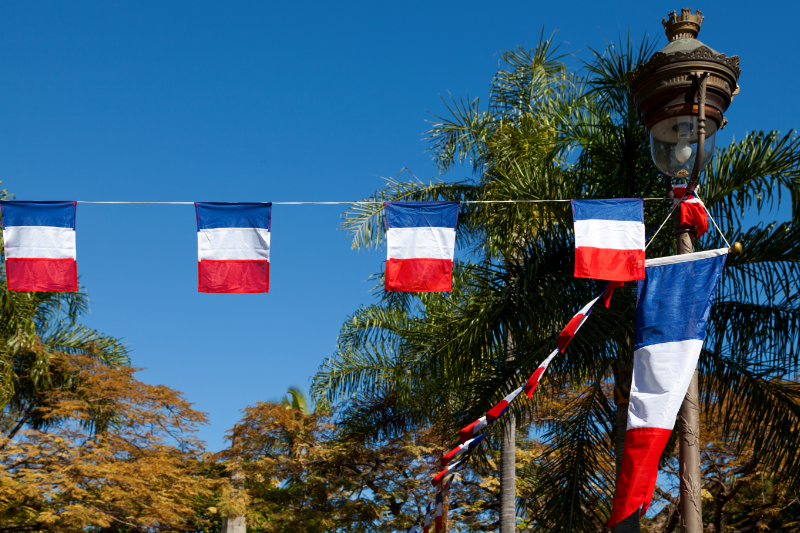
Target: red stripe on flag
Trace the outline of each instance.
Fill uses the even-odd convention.
[[[457,446],[449,452],[447,454],[443,455],[440,461],[443,468],[447,466],[449,463],[455,456],[458,451],[461,450],[461,446]]]
[[[626,518],[644,505],[641,513],[645,512],[651,500],[657,477],[659,460],[671,433],[671,429],[653,428],[634,428],[626,432],[622,462],[619,479],[613,503],[612,513],[606,528],[610,528]]]
[[[31,258],[12,258],[6,260],[7,281],[8,289],[16,291],[32,291],[69,292],[78,290],[76,260],[71,258],[57,259]]]
[[[269,292],[269,262],[258,260],[201,260],[199,264],[199,292],[212,293],[258,293]]]
[[[385,290],[389,291],[410,292],[451,292],[453,261],[448,259],[388,259],[385,272]]]
[[[627,281],[645,278],[645,272],[644,268],[645,256],[644,250],[622,250],[585,247],[577,247],[575,251],[575,277],[619,281]]]
[[[504,399],[494,406],[491,410],[487,412],[486,417],[486,422],[491,422],[498,418],[502,414],[504,409],[509,405],[508,401]]]
[[[610,281],[603,293],[603,302],[606,308],[609,308],[611,296],[612,296],[614,289],[618,288],[623,286],[625,282],[621,281]]]
[[[530,399],[537,386],[541,376],[546,369],[546,367],[538,367],[526,383],[523,392],[525,392],[526,396]]]
[[[459,437],[462,444],[466,442],[475,436],[480,428],[476,429],[476,425],[482,424],[482,427],[485,427],[486,423],[486,417],[482,417],[464,428],[459,432]]]
[[[435,520],[437,532],[443,530],[443,522],[442,515],[438,513],[440,512],[437,509],[437,514]]]
[[[558,349],[562,353],[572,339],[580,323],[584,316],[583,314],[577,314],[571,319],[559,335],[557,342]]]

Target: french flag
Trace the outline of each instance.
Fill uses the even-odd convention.
[[[525,384],[523,390],[529,400],[531,398],[540,380],[542,375],[546,370],[550,363],[557,354],[561,352],[557,348],[540,364]]]
[[[441,458],[441,466],[445,467],[455,458],[477,447],[486,436],[486,434],[482,434],[469,440],[453,449]]]
[[[423,529],[423,533],[429,533],[430,529],[430,519],[432,514],[431,509],[431,504],[429,503],[426,508],[425,519],[424,518]]]
[[[435,522],[437,531],[443,531],[443,499],[441,491],[436,494],[436,507]]]
[[[600,297],[597,297],[582,308],[573,316],[564,328],[559,335],[557,342],[558,350],[563,353],[567,346],[580,328],[585,322],[592,311],[593,307]]]
[[[686,192],[686,184],[673,186],[674,202],[680,202],[680,224],[687,225],[692,225],[696,227],[697,235],[699,239],[708,229],[708,219],[706,209],[703,203],[693,191]]]
[[[524,385],[509,394],[488,411],[486,415],[460,430],[459,435],[460,440],[463,444],[474,438],[485,428],[491,423],[502,416],[507,411],[509,404],[524,390]]]
[[[572,200],[575,238],[575,277],[619,281],[626,281],[644,278],[644,265],[645,229],[643,217],[643,204],[641,199],[610,199],[608,200]]]
[[[634,365],[627,424],[621,470],[608,527],[612,527],[640,508],[643,516],[649,506],[657,477],[659,459],[673,429],[678,412],[693,375],[704,340],[713,297],[723,269],[728,249],[715,250],[648,260],[646,264],[646,278],[639,283],[634,348]]]
[[[387,231],[387,262],[385,274],[385,289],[389,291],[412,292],[447,292],[451,290],[453,262],[459,206],[459,202],[386,202],[385,207],[385,219]]]
[[[76,260],[76,202],[41,202],[1,201],[0,206],[2,213],[3,236],[5,251],[7,284],[9,290],[22,291],[47,291],[62,292],[78,290]]]
[[[458,461],[451,463],[443,470],[431,478],[431,482],[432,486],[436,487],[448,473],[462,465],[468,458],[468,456]]]
[[[198,235],[199,292],[214,293],[260,293],[269,291],[271,203],[196,203]]]

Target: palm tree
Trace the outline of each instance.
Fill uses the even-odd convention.
[[[30,292],[8,291],[3,260],[0,266],[0,411],[2,415],[0,430],[0,446],[4,446],[24,427],[40,428],[59,421],[42,419],[40,409],[41,393],[47,390],[75,386],[75,376],[58,371],[58,365],[53,364],[66,354],[90,355],[110,365],[126,365],[130,362],[127,349],[115,338],[107,336],[78,323],[79,317],[88,310],[88,296],[84,293]],[[97,420],[93,422],[99,430],[104,422]]]
[[[356,394],[398,394],[413,415],[441,425],[452,437],[461,426],[481,416],[496,400],[526,378],[553,347],[559,331],[577,309],[600,291],[596,281],[572,278],[571,212],[564,203],[471,204],[463,204],[459,230],[460,246],[473,248],[475,262],[458,267],[452,295],[381,294],[381,303],[359,309],[344,325],[337,353],[323,364],[312,385],[313,396],[335,402]],[[569,75],[547,39],[531,51],[513,50],[503,55],[505,63],[494,78],[489,108],[481,112],[478,101],[457,101],[448,108],[452,116],[436,120],[429,136],[435,160],[444,172],[460,162],[472,162],[475,179],[457,183],[392,180],[369,200],[562,200],[570,198],[663,197],[664,182],[650,159],[648,136],[638,123],[624,75],[648,58],[655,46],[646,39],[636,46],[629,38],[595,53],[578,75]],[[705,412],[730,425],[743,414],[764,414],[734,435],[741,446],[752,445],[764,460],[789,480],[800,480],[800,455],[793,435],[800,415],[800,397],[781,377],[797,370],[800,317],[796,291],[800,250],[798,203],[793,203],[792,221],[749,224],[751,215],[768,216],[800,194],[800,140],[775,133],[755,133],[718,151],[713,167],[707,168],[699,192],[727,239],[743,242],[746,252],[730,260],[716,298],[699,367],[704,405],[729,407]],[[620,457],[627,413],[609,402],[609,389],[623,393],[630,388],[635,301],[631,290],[619,290],[609,309],[598,309],[564,355],[554,360],[542,385],[553,395],[571,386],[582,389],[558,421],[540,424],[547,450],[529,482],[548,488],[546,497],[525,504],[519,511],[547,530],[599,531],[607,518],[615,480],[612,457]],[[384,231],[380,208],[358,203],[347,212],[344,227],[354,232],[353,247],[380,245]],[[648,202],[644,213],[648,228],[660,224],[669,210],[668,203]],[[662,231],[647,250],[653,257],[674,253],[674,239]],[[514,416],[536,423],[536,402],[516,402]],[[720,237],[710,232],[699,244],[708,248],[722,246]],[[509,502],[501,502],[501,533],[514,530],[504,514]],[[501,433],[488,441],[490,446],[512,444]],[[729,402],[718,402],[733,388],[741,393]],[[638,518],[626,526],[638,529]]]

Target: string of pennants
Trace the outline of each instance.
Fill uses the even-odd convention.
[[[269,280],[272,203],[194,203],[197,223],[198,257],[198,291],[214,293],[250,293],[269,292]],[[5,249],[6,270],[9,290],[30,291],[77,291],[76,202],[1,201],[0,205]],[[387,233],[386,291],[445,292],[450,291],[460,202],[386,202],[384,210]],[[641,199],[623,200],[573,200],[576,250],[575,276],[619,281],[641,278],[644,253],[644,229]],[[680,203],[682,220],[697,225],[699,235],[706,231],[708,224],[702,202],[683,186],[674,190],[685,199]]]
[[[488,434],[485,430],[503,416],[520,393],[531,398],[543,374],[557,354],[563,353],[601,298],[607,308],[614,289],[629,281],[638,281],[633,377],[621,473],[608,528],[640,509],[643,515],[650,503],[658,470],[658,460],[674,426],[676,416],[697,363],[714,294],[728,252],[728,248],[645,261],[646,240],[642,199],[612,199],[608,200],[571,200],[575,240],[575,277],[609,280],[606,290],[575,313],[559,335],[556,349],[544,360],[524,384],[510,393],[478,420],[459,431],[460,444],[441,457],[442,470],[430,479],[437,495],[408,532],[416,533],[421,520],[424,533],[429,533],[430,520],[435,514],[437,530],[442,528],[442,493]],[[195,203],[198,246],[198,292],[249,293],[269,292],[272,203]],[[77,291],[76,202],[46,202],[0,201],[8,289],[19,291]],[[460,202],[386,202],[384,208],[387,244],[385,290],[408,292],[450,292]],[[684,186],[676,186],[673,209],[680,207],[679,222],[696,226],[699,236],[708,231],[708,214],[701,200]]]

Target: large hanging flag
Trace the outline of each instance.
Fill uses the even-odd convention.
[[[640,282],[636,314],[634,365],[627,425],[621,470],[608,527],[612,527],[641,507],[643,515],[650,503],[657,478],[659,459],[674,426],[677,414],[693,375],[704,340],[713,297],[721,275],[728,249],[721,249],[649,260],[646,264],[646,278]]]
[[[696,226],[697,237],[701,237],[708,229],[708,219],[706,209],[703,203],[693,191],[686,191],[686,184],[673,186],[674,202],[680,202],[680,213],[679,218],[680,224]]]
[[[447,292],[451,290],[452,273],[459,206],[459,202],[386,202],[385,207],[385,214],[387,233],[387,262],[385,274],[385,290],[390,291],[413,292]]]
[[[575,277],[617,281],[626,281],[644,278],[644,267],[645,229],[643,215],[643,204],[641,199],[610,199],[608,200],[572,200],[575,238]]]
[[[75,220],[76,216],[76,202],[41,202],[1,201],[0,206],[2,213],[2,219],[8,289],[19,291],[77,291],[76,244]]]
[[[269,291],[271,203],[195,203],[198,232],[199,292],[216,293],[256,293]]]

